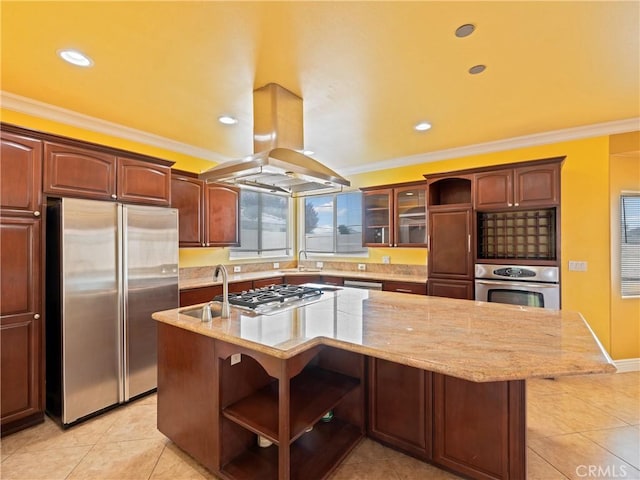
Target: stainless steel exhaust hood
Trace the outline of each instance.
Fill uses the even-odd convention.
[[[316,160],[301,153],[303,146],[303,120],[302,99],[279,85],[271,83],[254,91],[254,150],[255,154],[240,160],[225,162],[201,173],[198,177],[210,183],[226,183],[263,189],[274,192],[285,193],[295,196],[341,191],[343,187],[350,186],[350,182]]]

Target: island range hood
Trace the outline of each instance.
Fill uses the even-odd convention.
[[[316,160],[299,152],[303,150],[303,120],[302,99],[279,85],[271,83],[254,91],[254,154],[241,159],[222,163],[201,173],[198,177],[209,183],[225,183],[261,189],[298,196],[339,191],[344,187],[350,186],[350,182]]]

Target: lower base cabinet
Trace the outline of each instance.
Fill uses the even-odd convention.
[[[430,278],[427,283],[428,287],[428,295],[452,298],[473,300],[475,296],[474,285],[473,281],[441,279],[432,279]]]
[[[409,367],[380,359],[368,358],[368,385],[369,403],[368,408],[369,418],[367,435],[383,443],[396,447],[413,455],[427,460],[431,460],[432,402],[431,373],[421,369]]]
[[[320,346],[284,360],[158,322],[158,429],[205,467],[225,479],[326,479],[365,435],[403,452],[468,478],[477,479],[526,479],[525,381],[476,383],[327,346]],[[334,414],[330,422],[322,422],[322,418],[329,410]],[[258,446],[258,437],[271,445]]]

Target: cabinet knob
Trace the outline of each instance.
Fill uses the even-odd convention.
[[[519,203],[515,203],[514,206],[517,207],[519,206]]]
[[[40,319],[40,314],[35,313],[33,318],[36,320]]]
[[[34,211],[33,214],[35,217],[39,217],[41,215],[39,211]]]
[[[511,207],[514,205],[511,203],[506,204],[509,206],[507,207]]]
[[[117,195],[115,194],[111,194],[111,198],[113,199],[117,199]]]

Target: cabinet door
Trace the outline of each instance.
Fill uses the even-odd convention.
[[[49,142],[45,142],[44,153],[43,193],[98,199],[116,199],[116,160],[115,156],[82,148]]]
[[[179,215],[179,247],[195,247],[204,246],[204,200],[205,196],[204,191],[205,185],[203,181],[195,178],[179,175],[172,175],[171,184],[171,206],[178,209]]]
[[[451,298],[466,299],[473,300],[475,296],[473,280],[458,280],[436,279],[428,279],[428,295],[433,296],[437,296]]]
[[[207,230],[206,231],[206,242],[207,246],[235,246],[240,244],[239,212],[240,210],[240,189],[221,185],[206,185],[205,200],[206,206],[205,210]]]
[[[375,358],[369,358],[369,436],[380,441],[425,459],[431,459],[431,420],[432,416],[431,401],[431,373],[423,370]]]
[[[394,241],[393,234],[393,189],[383,189],[363,193],[363,246],[393,246]]]
[[[463,209],[431,209],[429,218],[430,246],[428,256],[429,281],[434,276],[456,279],[473,279],[473,261],[471,235],[472,229],[471,208]]]
[[[0,217],[0,282],[2,286],[0,297],[0,351],[1,355],[0,390],[0,401],[2,434],[14,430],[16,425],[31,419],[30,424],[43,418],[42,338],[41,297],[40,220],[30,218]]]
[[[299,285],[307,283],[321,283],[321,276],[318,274],[310,274],[308,275],[290,275],[284,277],[284,284]]]
[[[6,132],[0,132],[1,149],[0,154],[0,206],[3,215],[27,215],[40,216],[42,175],[42,141]]]
[[[394,214],[395,236],[394,246],[403,247],[426,247],[427,238],[426,219],[426,200],[427,190],[425,186],[414,186],[394,189]]]
[[[164,206],[170,205],[171,183],[171,172],[170,167],[133,159],[117,157],[117,199],[124,202]]]
[[[513,206],[514,201],[513,196],[513,169],[506,169],[475,174],[475,209],[507,208]]]
[[[552,206],[559,205],[559,201],[560,181],[559,177],[560,171],[560,164],[554,164],[516,168],[514,176],[515,200],[514,207]]]
[[[473,382],[434,373],[434,426],[433,463],[450,468],[469,478],[490,479],[525,478],[526,469],[525,408],[525,380],[505,382]]]

